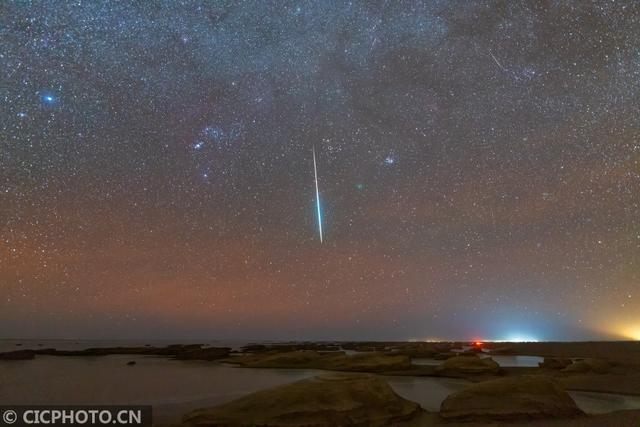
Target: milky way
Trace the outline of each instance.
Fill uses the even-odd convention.
[[[636,2],[389,1],[191,2],[3,1],[0,7],[0,335],[7,337],[194,337],[295,339],[520,338],[543,339],[627,338],[640,336],[640,5]],[[322,173],[323,245],[318,242],[312,147]]]

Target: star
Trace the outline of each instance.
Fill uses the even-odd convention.
[[[56,103],[57,101],[57,97],[54,95],[50,93],[45,93],[41,95],[41,99],[44,104],[47,105],[52,105]]]

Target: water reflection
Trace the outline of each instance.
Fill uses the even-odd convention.
[[[534,356],[513,356],[497,355],[493,356],[485,355],[481,355],[478,357],[490,357],[502,367],[538,367],[538,364],[544,360],[542,357]],[[439,365],[444,361],[427,358],[414,358],[411,363],[418,365]]]
[[[589,414],[601,414],[614,411],[636,409],[640,409],[640,396],[634,396],[597,392],[575,391],[570,391],[569,393],[580,409]]]

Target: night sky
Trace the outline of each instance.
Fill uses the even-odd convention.
[[[403,2],[399,1],[193,2],[3,1],[0,5],[0,337],[108,338],[333,339],[533,339],[640,338],[640,5],[637,1],[577,1]],[[320,243],[312,153],[315,146],[323,233]]]

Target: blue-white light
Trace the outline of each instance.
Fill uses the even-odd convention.
[[[538,342],[539,340],[535,337],[525,334],[515,334],[511,335],[508,335],[504,341],[509,342]]]
[[[50,93],[46,93],[41,95],[41,100],[44,104],[51,105],[57,102],[57,97]]]

